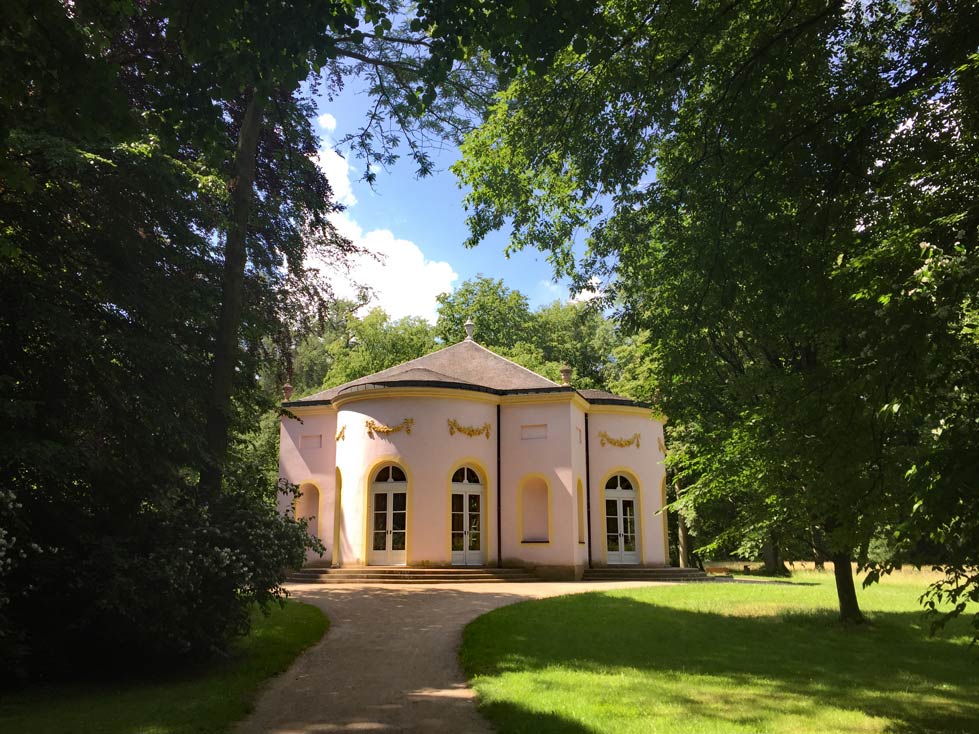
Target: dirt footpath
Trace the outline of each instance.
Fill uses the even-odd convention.
[[[649,586],[643,582],[587,583],[520,583],[431,585],[290,585],[293,597],[321,608],[331,619],[331,628],[322,641],[302,655],[288,671],[272,681],[260,696],[253,714],[238,727],[239,734],[303,734],[319,732],[415,732],[484,733],[493,731],[476,711],[473,691],[467,686],[456,658],[463,627],[474,618],[497,607],[527,599],[587,591]]]

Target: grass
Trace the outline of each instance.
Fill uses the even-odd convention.
[[[695,584],[583,594],[522,603],[496,610],[475,620],[465,630],[460,659],[479,696],[480,708],[503,734],[525,732],[683,734],[882,732],[979,732],[979,648],[969,646],[968,625],[962,620],[950,626],[941,637],[930,637],[917,598],[929,580],[919,574],[901,574],[858,594],[869,626],[843,626],[838,622],[832,573],[798,573],[790,583]]]
[[[209,734],[229,731],[232,725],[249,713],[260,685],[269,678],[285,670],[299,653],[319,640],[328,628],[329,622],[320,610],[309,605],[289,601],[284,608],[275,610],[268,618],[257,612],[251,633],[237,643],[227,658],[193,670],[122,682],[94,682],[40,687],[4,694],[0,699],[0,731],[23,734]]]

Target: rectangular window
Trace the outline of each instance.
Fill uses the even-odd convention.
[[[318,449],[322,448],[322,434],[318,434],[314,435],[302,435],[300,442],[300,450],[306,450]]]
[[[534,425],[521,425],[521,440],[542,439],[547,439],[547,424],[536,424]]]

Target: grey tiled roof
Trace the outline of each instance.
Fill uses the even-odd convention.
[[[562,391],[562,386],[489,350],[473,341],[466,340],[437,351],[378,372],[288,403],[297,406],[307,403],[326,403],[343,394],[379,387],[395,385],[437,385],[487,391],[495,393],[543,392]],[[587,400],[625,404],[637,404],[630,399],[597,390],[583,390],[578,392]],[[572,389],[565,386],[563,390]]]
[[[309,396],[295,402],[331,400],[338,395],[355,387],[370,384],[389,384],[401,382],[445,382],[487,388],[494,391],[533,389],[559,387],[556,383],[492,352],[473,341],[464,341],[381,371]]]
[[[631,404],[639,404],[630,398],[611,393],[606,391],[594,389],[582,389],[577,392],[587,401],[593,403]]]

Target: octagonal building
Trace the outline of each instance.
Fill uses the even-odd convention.
[[[545,578],[580,578],[586,567],[667,565],[666,525],[663,426],[644,404],[605,392],[559,385],[473,342],[471,333],[464,341],[399,365],[284,405],[295,417],[283,417],[280,430],[280,476],[300,487],[301,495],[294,506],[281,509],[309,519],[309,528],[327,548],[323,560],[334,566],[522,566]]]

